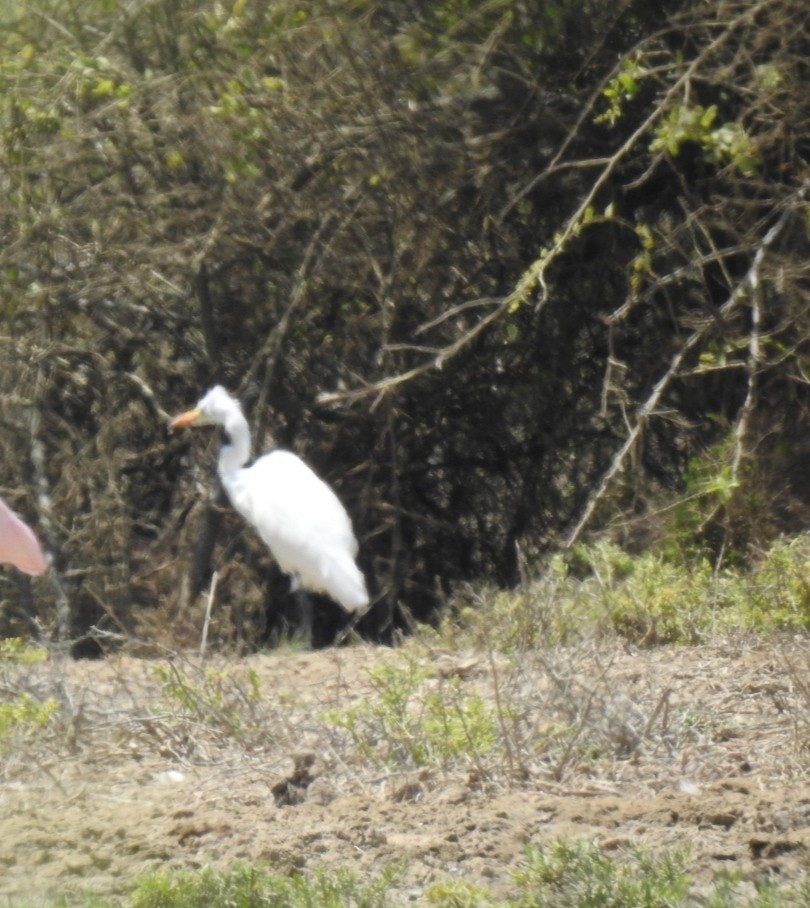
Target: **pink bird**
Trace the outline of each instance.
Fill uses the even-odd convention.
[[[46,558],[39,542],[33,530],[7,506],[5,502],[0,497],[0,563],[10,563],[25,573],[34,575],[43,573],[47,568]]]

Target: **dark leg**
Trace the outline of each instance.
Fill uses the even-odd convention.
[[[300,637],[304,642],[308,648],[312,648],[313,638],[313,604],[312,600],[308,595],[305,590],[299,588],[294,593],[296,601],[298,614],[298,632]]]

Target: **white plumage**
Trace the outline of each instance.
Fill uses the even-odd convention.
[[[257,530],[284,572],[293,577],[293,587],[329,595],[348,612],[361,612],[368,607],[369,600],[364,577],[355,562],[358,546],[348,514],[334,492],[297,456],[289,451],[277,450],[263,456],[248,468],[244,466],[250,455],[250,432],[240,404],[220,386],[215,386],[190,410],[172,420],[171,427],[215,424],[222,426],[229,440],[221,449],[218,464],[219,477],[233,506]]]

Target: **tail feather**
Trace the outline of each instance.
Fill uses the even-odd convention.
[[[332,573],[330,594],[348,613],[362,613],[369,607],[369,598],[364,577],[362,573],[353,561],[347,559],[334,567],[338,568]]]
[[[326,593],[349,613],[362,613],[369,607],[369,599],[364,576],[355,563],[347,553],[339,556],[333,556],[321,564],[320,576],[318,579],[302,577],[302,584],[316,592]],[[307,583],[308,578],[315,582]]]

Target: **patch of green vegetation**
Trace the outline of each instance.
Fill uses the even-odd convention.
[[[640,847],[632,847],[613,853],[605,852],[597,844],[581,841],[559,841],[546,848],[529,847],[523,865],[516,875],[517,895],[506,903],[512,908],[623,908],[699,908],[792,908],[807,905],[810,894],[810,880],[782,884],[776,883],[744,884],[740,875],[724,873],[718,875],[698,896],[694,894],[692,884],[693,861],[689,845],[656,852]]]
[[[477,759],[493,750],[498,740],[498,722],[494,711],[477,693],[463,690],[458,678],[442,679],[411,655],[406,655],[404,663],[383,665],[368,671],[377,696],[373,700],[365,699],[346,710],[332,710],[323,715],[324,720],[347,731],[362,756],[376,765],[394,767],[419,767],[429,765],[446,765],[456,759]]]
[[[602,94],[607,102],[607,109],[594,118],[594,123],[607,123],[612,126],[621,118],[624,107],[638,93],[640,82],[647,76],[647,68],[641,54],[637,53],[622,60],[615,75],[602,90]]]
[[[486,886],[451,877],[433,882],[423,891],[421,904],[439,908],[663,908],[802,908],[810,903],[810,878],[788,881],[744,881],[739,873],[722,872],[698,888],[694,884],[694,863],[689,845],[655,852],[637,845],[607,852],[591,841],[557,841],[545,847],[529,846],[505,897],[495,898]],[[193,871],[154,873],[136,881],[130,896],[122,903],[128,908],[208,908],[212,906],[237,906],[241,908],[393,908],[403,903],[396,886],[405,868],[394,864],[368,883],[349,872],[320,870],[305,874],[277,875],[265,869],[241,864],[223,872],[209,868]],[[90,895],[83,901],[70,900],[71,905],[100,908],[114,904]]]
[[[701,908],[805,908],[810,902],[810,881],[806,878],[800,881],[784,882],[777,879],[763,881],[756,884],[746,883],[739,873],[726,873],[718,876],[714,881],[712,890],[702,903],[690,903],[689,908],[694,904],[701,904]]]
[[[388,869],[372,884],[361,883],[354,875],[344,871],[333,872],[319,871],[313,874],[288,876],[274,875],[251,866],[241,865],[227,871],[216,871],[210,868],[190,872],[158,873],[145,878],[138,883],[128,904],[130,908],[211,908],[215,906],[237,906],[241,908],[345,908],[385,908],[394,904],[388,895],[399,871],[396,867]]]
[[[174,662],[156,665],[154,669],[171,709],[180,719],[201,722],[223,730],[232,735],[242,736],[256,730],[255,708],[261,697],[259,677],[250,667],[242,671],[210,666],[182,669]]]
[[[576,553],[590,575],[584,584],[597,587],[602,603],[604,625],[625,638],[644,645],[664,643],[698,643],[710,633],[715,623],[720,580],[706,560],[697,560],[692,564],[678,563],[652,551],[632,558],[613,545],[598,545]]]
[[[754,633],[764,636],[810,627],[810,536],[806,535],[776,542],[752,567],[713,568],[705,557],[678,557],[660,550],[632,556],[608,542],[579,547],[568,560],[558,556],[518,590],[459,594],[437,634],[458,643],[460,637],[471,638],[471,644],[508,652],[571,643],[584,638],[614,634],[640,645],[671,644],[696,644],[719,635]]]
[[[709,106],[676,104],[655,127],[653,139],[650,144],[650,151],[654,153],[664,151],[676,158],[684,144],[693,143],[703,148],[705,157],[720,166],[731,166],[744,176],[752,176],[762,160],[755,141],[742,124],[737,122],[726,122],[718,126],[716,122],[718,111],[717,105],[713,104]]]
[[[15,730],[32,731],[43,727],[59,706],[54,699],[49,698],[43,702],[39,702],[26,693],[18,693],[13,695],[11,701],[0,704],[0,745]]]
[[[547,849],[531,848],[526,852],[523,866],[515,877],[521,894],[517,902],[521,907],[538,906],[545,908],[630,908],[655,908],[683,904],[689,885],[690,852],[687,846],[655,855],[641,848],[631,849],[617,856],[604,852],[595,844],[582,841],[567,842],[559,841]]]
[[[47,660],[47,652],[43,647],[37,646],[22,638],[15,637],[0,639],[0,666],[11,664],[26,666],[31,666]]]
[[[446,879],[433,884],[427,887],[423,894],[424,903],[431,906],[441,906],[441,908],[486,908],[492,904],[487,888],[457,879]]]
[[[58,708],[56,700],[50,698],[40,701],[25,691],[21,691],[8,675],[9,672],[20,667],[29,667],[42,661],[48,657],[44,649],[32,645],[20,638],[8,638],[0,641],[0,679],[4,682],[0,687],[0,749],[6,740],[16,733],[31,733],[43,727]]]

